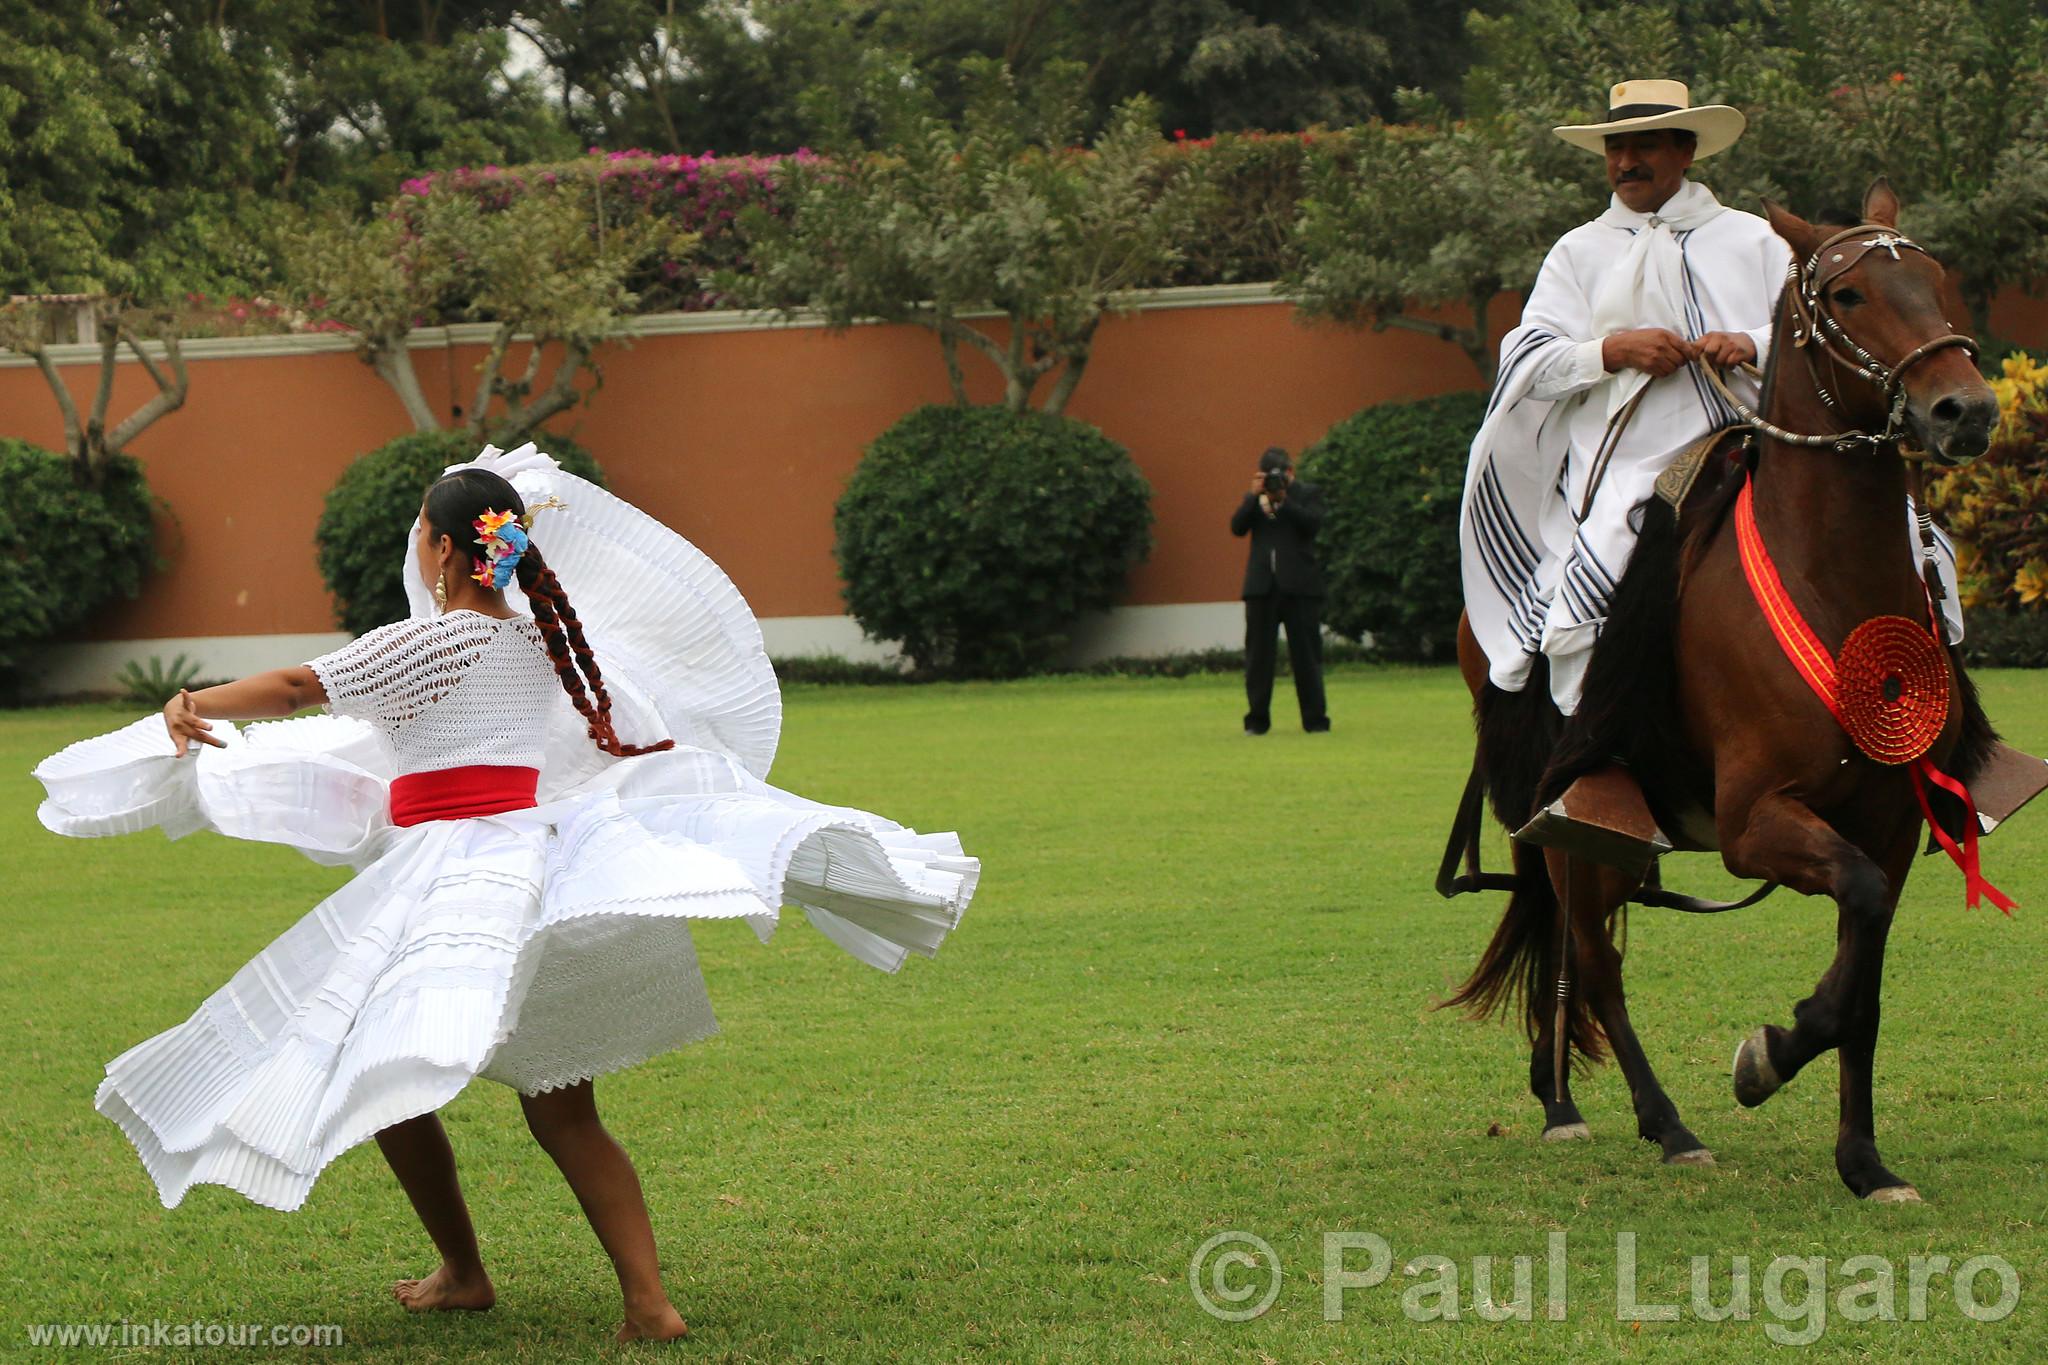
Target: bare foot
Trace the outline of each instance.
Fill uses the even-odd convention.
[[[490,1309],[495,1304],[495,1290],[487,1275],[479,1268],[468,1277],[458,1276],[445,1262],[425,1279],[395,1281],[392,1287],[393,1296],[409,1311],[462,1310],[480,1311]]]
[[[628,1309],[625,1322],[616,1335],[615,1340],[622,1343],[636,1340],[661,1341],[680,1339],[687,1335],[687,1325],[671,1304],[664,1300],[658,1306],[642,1311]]]

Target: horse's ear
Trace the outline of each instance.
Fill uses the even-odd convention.
[[[1819,234],[1809,222],[1767,197],[1762,200],[1765,216],[1774,230],[1791,246],[1796,257],[1802,257],[1811,253],[1819,241]]]
[[[1890,185],[1887,177],[1880,175],[1872,183],[1866,192],[1862,209],[1862,215],[1865,222],[1878,224],[1890,228],[1896,228],[1900,207],[1898,197]]]

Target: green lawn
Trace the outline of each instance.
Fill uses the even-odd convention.
[[[1833,1172],[1834,1068],[1824,1060],[1756,1112],[1733,1103],[1727,1059],[1748,1028],[1788,1016],[1832,954],[1833,908],[1789,895],[1718,920],[1639,912],[1628,937],[1636,1025],[1680,1111],[1720,1158],[1715,1169],[1665,1168],[1636,1137],[1620,1073],[1607,1067],[1578,1089],[1595,1141],[1542,1145],[1518,1033],[1431,1011],[1491,931],[1498,897],[1440,902],[1429,883],[1469,753],[1469,720],[1454,672],[1350,667],[1331,678],[1332,735],[1242,738],[1235,679],[1050,681],[938,688],[792,689],[776,781],[792,790],[961,834],[986,867],[978,901],[941,956],[889,978],[855,964],[796,918],[764,949],[739,925],[698,936],[724,1036],[599,1083],[600,1104],[644,1176],[673,1296],[693,1329],[674,1359],[1061,1361],[1699,1360],[1774,1350],[1767,1332],[1815,1328],[1802,1274],[1765,1276],[1776,1257],[1827,1257],[1832,1278],[1812,1359],[2038,1359],[2048,1354],[2048,1025],[2039,970],[2048,921],[2048,810],[1986,843],[1987,872],[2023,904],[2015,920],[1962,908],[1960,879],[1943,859],[1921,861],[1893,935],[1879,1082],[1879,1133],[1889,1164],[1928,1196],[1924,1207],[1859,1205]],[[569,1193],[525,1132],[511,1091],[480,1082],[445,1111],[501,1297],[489,1315],[410,1318],[386,1297],[387,1281],[431,1268],[431,1250],[372,1144],[329,1167],[304,1210],[281,1216],[212,1186],[165,1212],[124,1138],[90,1106],[104,1061],[178,1020],[342,877],[283,850],[212,838],[65,841],[39,829],[28,770],[41,755],[126,717],[89,707],[0,716],[0,829],[9,889],[0,928],[0,1041],[13,1073],[0,1121],[0,1205],[8,1216],[0,1351],[26,1354],[30,1323],[208,1320],[340,1324],[347,1355],[443,1361],[643,1358],[604,1343],[618,1318],[615,1280]],[[1972,1322],[1937,1275],[1918,1321],[1847,1321],[1838,1290],[1873,1273],[1844,1258],[1883,1257],[1897,1270],[1896,1314],[1910,1316],[1909,1256],[2002,1256],[2021,1281],[2019,1305],[1999,1322]],[[1189,1258],[1214,1233],[1258,1234],[1286,1267],[1272,1310],[1247,1323],[1212,1319],[1190,1293]],[[1325,1234],[1384,1237],[1393,1273],[1324,1320]],[[1992,714],[2021,746],[2048,753],[2048,678],[2008,672],[1981,679]],[[1513,1256],[1534,1259],[1535,1321],[1487,1322],[1474,1311],[1475,1256],[1494,1256],[1494,1297],[1511,1298]],[[1752,1319],[1706,1323],[1689,1308],[1691,1257],[1708,1256],[1713,1300],[1728,1299],[1734,1257],[1750,1258]],[[1617,1321],[1617,1235],[1635,1233],[1640,1301],[1682,1305],[1679,1321]],[[1412,1322],[1403,1309],[1437,1305],[1435,1273],[1403,1265],[1432,1252],[1458,1263],[1460,1320]],[[1567,1316],[1544,1318],[1550,1233],[1565,1234]],[[1706,893],[1733,887],[1709,860],[1684,859],[1667,880]],[[1983,1304],[2001,1293],[1989,1272],[1973,1282]]]

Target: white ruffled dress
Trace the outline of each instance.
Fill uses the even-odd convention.
[[[110,1061],[94,1104],[133,1141],[167,1208],[198,1183],[221,1184],[281,1211],[300,1207],[325,1165],[381,1128],[443,1107],[478,1075],[533,1095],[632,1065],[717,1030],[687,928],[690,919],[743,918],[765,939],[787,903],[860,961],[893,972],[911,952],[930,956],[966,909],[980,870],[953,833],[923,835],[867,812],[811,802],[766,784],[780,728],[780,695],[757,625],[736,588],[707,556],[632,506],[565,472],[530,445],[475,461],[510,478],[529,505],[552,494],[567,505],[541,514],[534,537],[567,590],[603,673],[619,735],[631,744],[672,736],[676,749],[617,761],[596,749],[552,670],[531,620],[436,613],[407,553],[405,578],[415,614],[311,663],[328,689],[332,714],[213,730],[227,744],[178,759],[160,715],[67,748],[35,768],[48,793],[38,815],[56,833],[93,838],[157,827],[173,838],[199,830],[293,846],[314,860],[359,871],[243,967],[186,1021]],[[502,814],[394,826],[388,786],[400,775],[479,763],[538,767],[538,806]]]

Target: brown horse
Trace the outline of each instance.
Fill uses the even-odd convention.
[[[1763,1026],[1742,1043],[1734,1066],[1737,1099],[1758,1105],[1824,1051],[1837,1049],[1841,1071],[1837,1171],[1859,1197],[1917,1200],[1914,1188],[1883,1165],[1874,1136],[1872,1081],[1886,935],[1921,836],[1921,813],[1906,769],[1866,758],[1788,661],[1746,582],[1730,509],[1747,470],[1761,534],[1796,604],[1832,654],[1857,625],[1883,615],[1927,622],[1930,608],[1906,526],[1907,484],[1899,438],[1906,437],[1940,465],[1964,464],[1986,450],[1998,405],[1973,363],[1973,349],[1944,319],[1941,267],[1895,233],[1899,202],[1881,179],[1865,198],[1863,226],[1848,233],[1817,227],[1767,202],[1769,221],[1795,252],[1795,277],[1780,300],[1760,422],[1731,458],[1714,458],[1678,513],[1653,497],[1574,716],[1565,721],[1551,704],[1542,660],[1522,693],[1494,689],[1472,633],[1461,625],[1460,656],[1480,724],[1477,766],[1498,817],[1514,831],[1582,776],[1618,761],[1638,781],[1658,824],[1680,848],[1718,848],[1729,871],[1835,900],[1838,952],[1811,995],[1794,1007],[1792,1027]],[[1511,902],[1478,967],[1448,1003],[1487,1012],[1520,1001],[1533,1047],[1530,1076],[1551,1139],[1586,1136],[1565,1068],[1552,1065],[1558,1018],[1571,1051],[1596,1061],[1610,1046],[1631,1088],[1640,1137],[1660,1144],[1667,1162],[1709,1164],[1713,1157],[1680,1119],[1628,1021],[1615,931],[1628,899],[1642,897],[1642,877],[1517,841]],[[1928,757],[1967,783],[1996,743],[1967,678],[1949,655],[1949,716]],[[1962,804],[1937,796],[1936,815],[1960,830]],[[1844,433],[1853,439],[1824,445],[1791,442],[1791,435]]]

